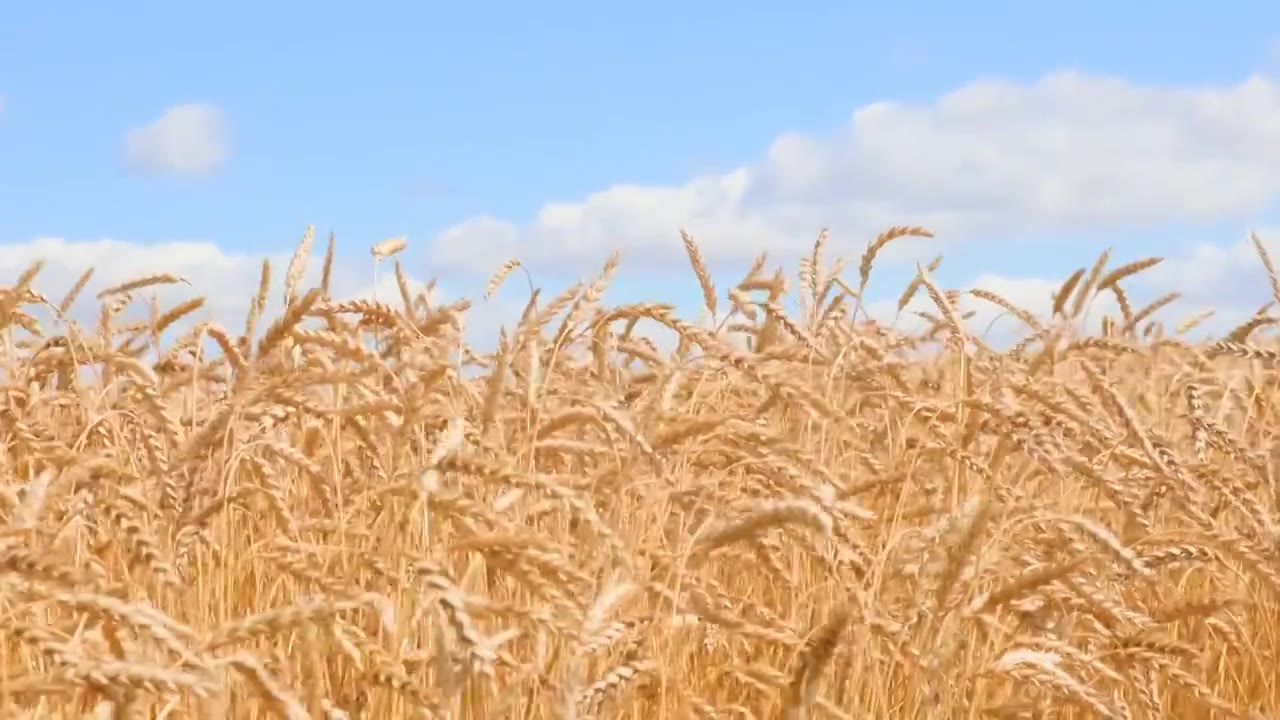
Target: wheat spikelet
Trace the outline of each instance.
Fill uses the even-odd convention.
[[[402,236],[398,236],[381,241],[371,246],[370,252],[374,259],[380,261],[390,257],[404,250],[407,245],[407,238]]]
[[[704,306],[714,319],[717,308],[717,298],[715,288],[703,257],[692,236],[681,229],[681,237],[692,268],[696,276],[703,296]]]
[[[797,499],[761,502],[738,519],[709,529],[698,537],[697,546],[699,552],[706,553],[720,547],[752,537],[774,527],[786,524],[804,524],[827,536],[832,530],[830,518],[815,502]]]
[[[292,303],[306,268],[306,264],[309,257],[314,240],[315,227],[310,225],[306,229],[291,259],[286,271],[283,303],[286,308]]]
[[[508,276],[516,269],[522,267],[521,261],[516,258],[512,258],[507,261],[495,272],[486,285],[483,297],[486,300],[490,299],[503,283]]]
[[[839,639],[850,619],[848,611],[840,607],[817,631],[808,642],[799,657],[786,693],[784,712],[785,717],[794,720],[802,720],[808,716],[808,708],[816,701],[817,692],[816,683],[818,678],[833,657]]]
[[[143,277],[107,288],[99,292],[97,296],[99,300],[134,292],[141,289],[158,285],[189,284],[186,279],[172,274],[163,273]],[[20,278],[19,286],[23,285]]]

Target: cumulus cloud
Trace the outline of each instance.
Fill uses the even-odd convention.
[[[98,306],[93,296],[103,288],[151,274],[170,273],[186,278],[189,283],[159,287],[154,291],[163,310],[195,296],[205,296],[206,306],[186,322],[215,321],[234,333],[241,333],[251,298],[256,293],[263,256],[231,251],[208,242],[135,243],[111,239],[72,241],[60,238],[42,238],[27,242],[0,244],[0,274],[13,278],[37,260],[46,262],[34,287],[56,304],[87,267],[95,267],[94,276],[70,316],[81,323],[93,324]],[[1125,282],[1135,309],[1172,290],[1183,291],[1185,299],[1158,314],[1168,328],[1208,307],[1216,308],[1218,314],[1201,328],[1201,333],[1222,334],[1239,323],[1271,298],[1270,286],[1251,242],[1247,238],[1229,246],[1205,246],[1170,255],[1164,263]],[[1066,277],[1015,276],[984,273],[942,286],[960,291],[960,310],[975,313],[966,322],[967,329],[997,348],[1028,335],[1028,328],[997,305],[966,293],[975,287],[993,292],[1044,321],[1049,319],[1053,294]],[[435,287],[430,298],[438,306],[464,295],[474,301],[464,320],[467,341],[478,348],[491,348],[500,327],[514,328],[527,298],[523,291],[500,292],[488,301],[481,298],[482,285]],[[374,286],[372,262],[334,263],[333,295],[340,300],[375,298],[398,307],[401,299],[391,264],[383,263]],[[900,314],[896,306],[897,286],[878,291],[864,309],[878,322],[907,331],[924,327],[915,310],[938,314],[932,302],[922,290]],[[292,252],[284,250],[265,256],[274,271],[266,316],[275,318],[282,304],[283,276]],[[1102,315],[1120,318],[1116,299],[1107,293],[1093,302],[1081,331],[1095,333]],[[302,284],[308,288],[318,283],[324,256],[319,252],[311,257]],[[644,327],[665,352],[675,347],[671,334],[648,322]],[[138,294],[128,319],[144,320],[151,289]],[[691,321],[700,315],[700,300],[693,297],[676,310]],[[1264,242],[1280,263],[1280,233],[1273,233],[1277,239]],[[411,292],[426,288],[422,278],[408,277]],[[654,275],[656,299],[667,297]],[[1112,267],[1134,258],[1114,256]]]
[[[372,280],[372,275],[368,277],[369,282],[354,292],[339,296],[343,300],[374,300],[390,304],[397,307],[403,305],[399,285],[390,263],[386,263],[383,267],[379,268],[376,284]],[[432,303],[439,303],[442,295],[438,287],[429,288],[426,283],[415,277],[406,276],[406,281],[411,297],[425,291]]]
[[[61,294],[70,288],[84,270],[94,267],[94,274],[90,287],[100,289],[143,276],[167,273],[193,278],[193,286],[168,287],[158,290],[163,300],[178,295],[185,298],[195,294],[207,294],[210,308],[225,311],[248,306],[248,298],[256,287],[258,267],[262,259],[226,251],[211,242],[172,242],[148,245],[107,238],[87,241],[70,241],[63,238],[43,237],[27,242],[0,244],[0,273],[12,278],[38,260],[45,264],[35,283],[35,287],[55,302]]]
[[[52,303],[56,305],[87,268],[94,268],[93,277],[69,313],[69,318],[90,326],[96,319],[97,301],[94,297],[100,290],[145,276],[167,273],[186,279],[186,283],[158,286],[139,292],[125,318],[137,321],[146,317],[147,305],[153,293],[162,311],[194,297],[204,296],[205,306],[176,327],[181,331],[189,322],[208,321],[219,323],[232,333],[242,332],[252,297],[256,296],[263,259],[270,262],[272,274],[266,314],[268,321],[278,315],[283,303],[283,279],[293,251],[256,255],[227,250],[211,242],[175,242],[144,244],[114,239],[79,241],[47,237],[25,242],[0,244],[0,276],[15,278],[37,260],[45,263],[32,285]],[[351,263],[334,262],[331,290],[336,300],[377,299],[399,308],[401,304],[397,283],[389,262],[380,269],[376,287],[373,283],[372,261]],[[476,301],[464,319],[468,341],[481,348],[490,345],[502,325],[513,326],[523,305],[496,299],[490,302]],[[319,285],[323,262],[323,251],[310,256],[301,286],[307,288]],[[436,287],[428,297],[438,306],[455,298],[448,292]],[[423,279],[410,276],[407,281],[412,293],[426,289]]]
[[[1258,212],[1280,194],[1280,84],[1258,75],[1228,87],[1164,87],[1075,72],[1058,72],[1028,84],[993,80],[977,81],[926,103],[877,102],[855,110],[846,125],[823,137],[790,133],[779,136],[759,159],[726,173],[697,177],[677,186],[614,185],[574,202],[548,203],[527,223],[492,217],[472,217],[440,233],[433,247],[434,260],[456,266],[488,268],[494,257],[517,255],[530,262],[594,263],[610,249],[621,245],[638,261],[678,260],[682,255],[677,229],[687,227],[711,259],[746,259],[766,249],[776,254],[804,250],[820,227],[832,227],[833,251],[855,251],[878,232],[895,224],[925,224],[946,241],[1002,232],[1029,236],[1039,232],[1114,230],[1168,222],[1211,220]]]
[[[1135,312],[1167,294],[1179,293],[1179,299],[1163,307],[1153,318],[1162,321],[1168,331],[1205,311],[1212,310],[1214,315],[1198,324],[1190,339],[1224,335],[1274,299],[1271,284],[1253,241],[1247,235],[1235,242],[1222,244],[1205,243],[1165,255],[1162,262],[1121,282]],[[996,345],[1027,335],[1025,326],[1002,308],[983,299],[964,294],[968,290],[981,289],[993,292],[1043,321],[1050,317],[1053,296],[1067,276],[1049,278],[982,273],[965,283],[951,286],[962,292],[960,309],[975,313],[966,323],[968,329]],[[899,314],[895,299],[885,298],[869,304],[867,313],[876,320],[906,330],[924,328],[924,322],[912,313],[920,310],[937,316],[937,308],[923,291]],[[1121,313],[1117,298],[1110,292],[1097,296],[1088,307],[1082,332],[1097,333],[1102,316],[1120,319]],[[1280,229],[1263,229],[1257,234],[1273,263],[1280,265]],[[1113,251],[1109,269],[1139,258]],[[1273,308],[1269,312],[1275,316],[1280,310]]]
[[[1019,319],[997,304],[969,294],[970,290],[983,290],[995,294],[1044,323],[1050,322],[1053,296],[1066,278],[1014,277],[983,272],[965,283],[951,288],[960,292],[957,310],[968,317],[963,322],[967,331],[992,346],[1001,347],[1025,337],[1033,331]],[[899,313],[896,298],[887,298],[870,303],[866,308],[868,316],[883,325],[907,332],[920,331],[928,326],[927,321],[915,313],[922,312],[934,317],[940,316],[939,309],[922,288]],[[1099,319],[1105,315],[1119,319],[1118,304],[1110,294],[1098,297],[1087,309],[1086,321]],[[1079,328],[1086,332],[1096,332],[1100,326],[1091,322],[1088,327]]]
[[[1223,332],[1238,325],[1274,299],[1270,282],[1253,241],[1247,235],[1232,244],[1202,243],[1183,252],[1166,257],[1163,262],[1135,277],[1131,284],[1140,292],[1148,296],[1157,296],[1173,292],[1180,293],[1188,306],[1214,309],[1216,315],[1205,325],[1215,332]],[[1280,267],[1280,228],[1263,228],[1256,233],[1273,264]],[[1273,308],[1268,310],[1274,317],[1280,310]]]
[[[129,166],[144,172],[185,176],[201,176],[214,172],[225,163],[229,150],[227,123],[224,113],[216,106],[206,103],[189,103],[172,106],[146,125],[129,130],[124,138],[125,158]]]
[[[1181,254],[1166,258],[1162,263],[1137,277],[1144,285],[1161,292],[1181,292],[1185,296],[1208,302],[1235,304],[1250,304],[1254,308],[1271,300],[1271,290],[1262,261],[1252,240],[1246,236],[1231,244],[1202,243]],[[1273,264],[1280,264],[1280,228],[1259,230],[1257,235]]]

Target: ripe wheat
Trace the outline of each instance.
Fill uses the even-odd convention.
[[[1203,316],[1169,332],[1155,317],[1175,296],[1133,309],[1121,284],[1159,258],[1108,268],[1109,255],[1067,277],[1041,318],[988,291],[944,289],[933,278],[942,258],[921,267],[897,304],[902,313],[919,293],[934,306],[921,333],[904,333],[870,321],[863,301],[877,253],[902,236],[931,237],[925,228],[895,227],[869,243],[852,286],[824,259],[825,231],[800,265],[796,287],[763,256],[721,296],[693,237],[681,234],[705,308],[696,322],[657,302],[604,308],[601,301],[620,261],[545,302],[520,260],[503,263],[483,292],[487,300],[517,268],[531,281],[522,318],[485,354],[463,343],[466,300],[440,307],[411,289],[397,262],[398,303],[331,299],[332,235],[318,287],[300,288],[315,232],[309,228],[285,275],[281,316],[262,318],[272,274],[265,262],[243,335],[202,323],[163,347],[160,336],[202,306],[199,297],[131,326],[118,316],[151,286],[185,281],[161,274],[105,289],[95,328],[65,318],[92,275],[87,271],[56,307],[37,292],[38,264],[0,292],[7,369],[0,404],[0,710],[1,718],[731,718],[1121,718],[1280,717],[1280,453],[1280,393],[1275,342],[1254,338],[1275,321],[1264,309],[1217,342],[1196,345],[1183,337]],[[994,304],[1021,322],[1024,338],[997,351],[965,325],[978,303]],[[1082,333],[1085,314],[1099,296],[1119,303],[1097,336]],[[370,250],[378,263],[406,247],[396,237]],[[1255,242],[1277,300],[1280,286],[1261,242]],[[57,328],[40,328],[36,308],[56,309]],[[647,326],[679,338],[674,350],[644,333]]]

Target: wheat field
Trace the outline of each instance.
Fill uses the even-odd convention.
[[[939,288],[924,265],[898,301],[929,300],[920,333],[869,322],[862,301],[877,253],[900,238],[930,236],[924,228],[896,227],[872,241],[855,265],[824,258],[825,232],[797,268],[773,267],[763,255],[739,283],[718,290],[692,237],[682,238],[707,307],[694,319],[661,302],[604,307],[602,297],[620,265],[616,255],[590,280],[545,296],[516,259],[500,268],[483,294],[530,292],[524,312],[484,353],[463,343],[468,300],[440,306],[411,291],[396,261],[400,298],[336,302],[329,291],[333,236],[317,288],[299,287],[315,237],[309,228],[280,284],[267,262],[244,329],[201,322],[161,345],[203,306],[200,297],[129,324],[121,312],[176,276],[149,276],[99,292],[96,324],[66,319],[91,279],[88,272],[64,299],[41,296],[38,263],[0,293],[7,333],[0,417],[0,718],[69,718],[1280,718],[1280,487],[1278,349],[1263,337],[1272,305],[1216,341],[1191,342],[1196,317],[1175,327],[1156,319],[1173,297],[1132,308],[1123,285],[1159,258],[1114,265],[1107,254],[1070,275],[1040,318],[987,291]],[[984,302],[1022,323],[1018,342],[992,348],[965,321]],[[406,245],[398,239],[372,249],[382,268]],[[1255,242],[1280,305],[1280,284],[1261,243]],[[1102,297],[1119,309],[1112,318],[1088,315]],[[279,316],[261,317],[268,298],[281,296]]]

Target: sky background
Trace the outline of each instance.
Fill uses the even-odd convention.
[[[796,259],[823,226],[831,229],[830,253],[855,259],[874,234],[894,224],[924,224],[938,239],[906,245],[878,270],[870,295],[884,313],[921,261],[946,256],[935,277],[951,288],[987,287],[1038,310],[1058,282],[1110,245],[1116,263],[1155,254],[1169,259],[1149,277],[1130,283],[1138,298],[1182,289],[1187,300],[1160,315],[1174,320],[1214,305],[1226,324],[1270,299],[1246,237],[1255,228],[1280,254],[1280,4],[1166,2],[1156,14],[1132,4],[738,2],[374,4],[225,2],[205,7],[146,1],[113,5],[50,1],[0,8],[0,273],[13,277],[37,257],[50,262],[37,287],[52,295],[69,286],[87,263],[98,265],[97,288],[145,272],[174,271],[210,297],[210,313],[229,325],[238,322],[264,256],[281,272],[307,224],[337,235],[342,293],[368,293],[371,243],[405,233],[410,247],[399,257],[416,280],[439,277],[443,297],[478,296],[489,274],[511,255],[524,259],[547,294],[595,273],[613,248],[622,251],[623,267],[609,300],[661,299],[696,313],[701,302],[678,236],[684,226],[703,244],[723,292],[762,248],[794,277]],[[511,284],[498,300],[473,312],[473,331],[490,334],[524,303],[522,284]]]

